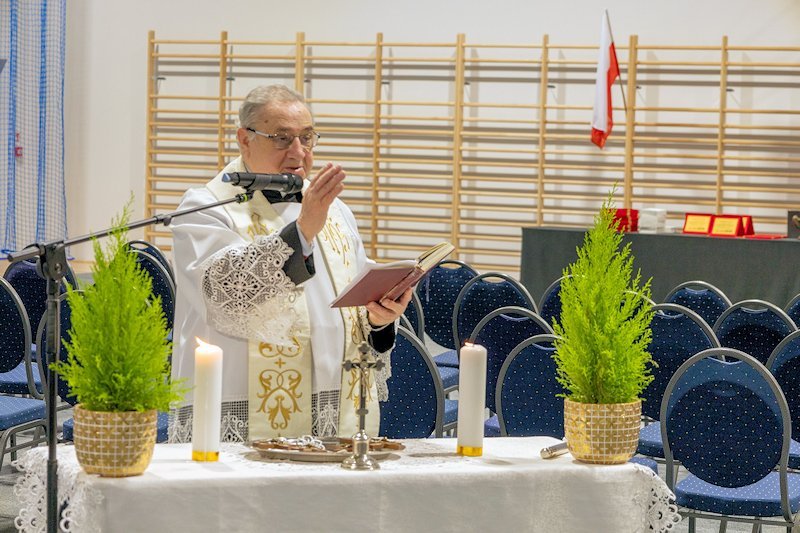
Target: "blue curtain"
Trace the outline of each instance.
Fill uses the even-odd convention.
[[[66,207],[64,184],[63,113],[66,0],[3,0],[0,4],[0,62],[5,62],[0,77],[0,241],[1,252],[19,249],[32,242],[66,237]]]

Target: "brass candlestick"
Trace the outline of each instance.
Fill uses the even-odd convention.
[[[385,362],[371,356],[371,349],[365,341],[359,345],[360,358],[356,361],[345,361],[343,365],[345,370],[350,371],[356,367],[359,371],[359,407],[357,411],[358,417],[358,432],[352,436],[352,445],[353,453],[342,462],[341,467],[350,470],[376,470],[380,468],[378,462],[369,455],[369,447],[370,439],[365,430],[366,416],[368,412],[366,405],[368,374],[371,369],[381,370]]]

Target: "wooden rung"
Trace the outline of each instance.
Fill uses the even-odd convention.
[[[218,171],[217,165],[177,163],[155,162],[151,161],[146,163],[148,169],[166,168],[179,169],[203,170],[212,171]]]
[[[481,58],[465,58],[465,64],[507,64],[518,65],[533,66],[542,64],[541,60],[531,59],[512,59],[490,58]]]
[[[519,257],[519,251],[515,250],[487,249],[481,248],[479,249],[473,248],[459,247],[459,253],[464,254],[479,254],[483,256],[496,256]]]
[[[204,184],[208,182],[214,176],[199,177],[179,176],[171,177],[155,176],[151,175],[146,178],[152,180],[156,180],[160,182],[167,183],[179,183],[200,184]]]
[[[465,102],[463,107],[472,108],[488,108],[511,109],[528,109],[535,110],[539,108],[538,104],[520,104],[498,103],[472,102]]]
[[[411,101],[389,100],[379,100],[376,104],[383,105],[413,106],[433,106],[452,107],[456,104],[451,101],[444,102],[430,101]]]
[[[177,53],[154,53],[152,57],[163,60],[168,59],[204,59],[219,60],[219,54],[199,54]]]
[[[522,238],[518,235],[514,236],[508,235],[486,234],[477,234],[461,232],[459,234],[459,238],[463,240],[478,240],[493,241],[508,242],[519,243]]]

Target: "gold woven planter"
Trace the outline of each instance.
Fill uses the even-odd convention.
[[[569,450],[575,459],[582,462],[600,464],[620,464],[626,462],[635,454],[638,444],[641,414],[641,401],[616,404],[594,404],[580,403],[565,399],[564,410],[565,436]]]
[[[74,408],[74,443],[78,461],[87,473],[110,477],[122,477],[140,475],[145,471],[151,460],[157,432],[157,410],[141,412],[101,412],[87,410],[78,405]]]

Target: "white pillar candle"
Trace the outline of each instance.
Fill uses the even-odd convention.
[[[458,417],[457,436],[457,454],[465,456],[481,456],[483,445],[485,396],[486,391],[487,352],[484,347],[467,343],[460,351],[459,362]]]
[[[198,345],[195,350],[194,369],[194,387],[192,437],[192,459],[196,461],[217,461],[219,456],[221,411],[222,373],[222,350],[217,346],[206,343],[196,338]]]

